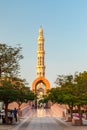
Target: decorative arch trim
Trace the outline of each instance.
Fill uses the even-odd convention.
[[[32,91],[36,92],[36,88],[37,84],[41,82],[45,84],[46,88],[46,90],[49,90],[50,88],[50,84],[48,80],[46,78],[42,77],[39,77],[35,79],[32,84]]]

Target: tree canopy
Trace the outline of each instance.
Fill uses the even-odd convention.
[[[19,61],[24,57],[21,54],[21,50],[22,48],[20,46],[16,47],[12,47],[5,44],[0,44],[0,101],[3,101],[4,103],[5,108],[6,122],[8,122],[7,112],[8,108],[8,104],[14,101],[18,103],[19,105],[30,100],[34,100],[36,97],[36,96],[32,91],[31,92],[29,87],[26,87],[25,82],[25,80],[18,78],[18,74],[20,69],[20,66]]]
[[[55,88],[51,88],[53,89],[49,90],[49,99],[54,102],[56,102],[60,104],[67,104],[69,106],[71,114],[71,119],[72,117],[72,111],[74,106],[77,106],[80,119],[82,125],[81,108],[82,107],[85,105],[87,105],[87,72],[85,71],[81,73],[76,73],[73,75],[69,75],[63,76],[65,75],[59,75],[56,80],[56,82],[55,82],[57,87]]]
[[[13,102],[13,101],[17,102],[19,106],[24,102],[28,102],[30,100],[34,100],[36,97],[36,95],[31,91],[30,90],[28,87],[24,86],[24,85],[21,81],[21,84],[16,84],[17,80],[16,78],[16,82],[14,81],[13,83],[11,79],[10,81],[10,77],[9,80],[7,79],[2,80],[0,86],[0,101],[3,101],[4,103],[5,109],[5,113],[6,117],[5,115],[6,121],[7,124],[8,122],[8,118],[7,114],[8,108],[8,104]],[[18,80],[19,82],[19,79]]]
[[[20,46],[18,47],[12,47],[5,44],[0,44],[0,78],[2,75],[6,76],[10,76],[17,75],[19,71],[20,67],[19,62],[23,57],[20,53],[22,48]]]

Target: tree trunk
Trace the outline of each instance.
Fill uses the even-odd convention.
[[[71,119],[72,121],[73,115],[73,107],[71,106],[69,106]]]
[[[76,106],[78,107],[78,111],[80,123],[80,125],[83,125],[82,121],[82,117],[81,106],[80,105]]]
[[[0,79],[1,77],[1,65],[0,67]]]
[[[5,103],[5,121],[7,125],[9,123],[8,116],[8,103]]]
[[[85,118],[87,121],[87,109],[85,113],[86,114],[86,118]]]

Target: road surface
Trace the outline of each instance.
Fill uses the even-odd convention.
[[[21,120],[21,121],[17,126],[12,129],[13,130],[64,130],[68,127],[67,126],[59,122],[56,118],[56,117],[53,112],[49,109],[28,109],[26,113]]]

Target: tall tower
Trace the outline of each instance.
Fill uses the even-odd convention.
[[[37,55],[37,61],[36,72],[36,76],[39,77],[44,77],[45,75],[45,71],[44,58],[45,53],[44,48],[44,39],[42,26],[41,28],[40,26],[38,38],[38,42]]]
[[[38,98],[39,99],[40,99],[44,96],[42,95],[45,95],[47,91],[48,90],[50,89],[50,85],[49,81],[45,78],[45,69],[44,58],[45,54],[44,47],[44,40],[43,31],[42,27],[40,27],[38,36],[38,40],[36,41],[38,41],[37,52],[37,58],[36,73],[36,78],[33,82],[32,85],[32,89],[36,94],[37,92]]]

